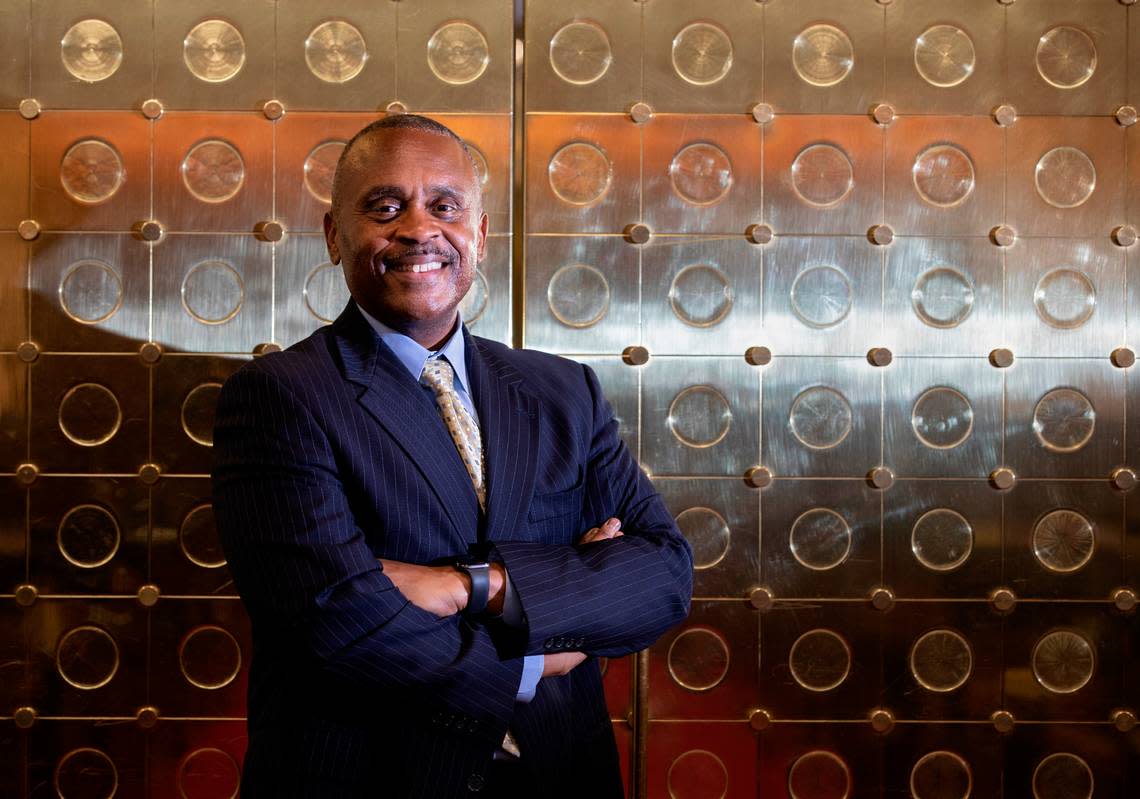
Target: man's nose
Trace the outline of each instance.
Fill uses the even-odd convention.
[[[396,232],[396,238],[408,242],[424,242],[439,236],[440,232],[438,221],[429,209],[412,206],[399,219],[400,225]]]

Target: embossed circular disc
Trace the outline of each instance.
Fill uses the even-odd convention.
[[[789,416],[790,427],[796,438],[804,445],[814,449],[829,449],[841,443],[851,431],[853,418],[851,406],[844,395],[831,388],[817,386],[808,389],[798,395],[793,402]]]
[[[849,278],[838,268],[827,265],[812,266],[796,276],[790,291],[790,301],[793,312],[806,325],[817,328],[828,328],[840,323],[849,314],[853,300],[853,290]]]
[[[241,190],[245,178],[244,163],[240,153],[229,143],[219,140],[208,140],[196,144],[186,155],[180,168],[184,185],[199,200],[210,203],[221,203],[233,197]]]
[[[194,564],[203,568],[216,568],[226,565],[226,560],[217,535],[214,512],[212,504],[204,504],[191,509],[184,518],[179,529],[179,545],[185,557]]]
[[[733,292],[727,276],[715,266],[703,264],[694,264],[685,267],[676,274],[667,293],[673,313],[683,322],[694,327],[711,327],[722,321],[730,311],[733,303]]]
[[[794,40],[792,58],[795,70],[801,79],[812,85],[822,87],[835,85],[845,79],[854,67],[854,56],[853,45],[845,32],[834,26],[826,24],[817,24],[804,29]]]
[[[330,83],[344,83],[357,76],[362,70],[368,57],[364,37],[356,27],[344,20],[332,20],[321,24],[311,31],[305,42],[305,61],[312,74],[321,80]]]
[[[323,203],[331,203],[334,173],[338,160],[346,145],[343,141],[336,140],[322,143],[316,146],[308,155],[303,167],[305,187],[312,196]]]
[[[240,779],[240,770],[235,760],[227,753],[212,746],[192,751],[179,765],[177,777],[177,781],[182,799],[235,799],[238,794]]]
[[[923,755],[915,764],[910,773],[910,788],[913,799],[969,799],[972,789],[972,772],[967,762],[959,755],[953,752],[944,750],[936,750]]]
[[[112,680],[119,666],[119,650],[113,638],[103,629],[90,625],[83,625],[71,629],[60,638],[56,653],[56,666],[61,677],[72,686],[84,690],[92,690],[102,687]]]
[[[1085,637],[1075,632],[1063,630],[1047,634],[1038,640],[1032,651],[1031,664],[1034,676],[1043,687],[1055,693],[1072,693],[1085,686],[1093,675],[1095,660],[1093,647]]]
[[[563,80],[574,85],[588,85],[600,79],[606,73],[612,62],[612,52],[609,38],[601,25],[589,20],[576,20],[563,26],[555,33],[550,42],[549,57],[553,70]]]
[[[1033,300],[1039,316],[1050,326],[1062,329],[1071,329],[1083,325],[1094,313],[1097,301],[1095,288],[1091,280],[1082,272],[1067,268],[1060,268],[1051,271],[1042,277],[1034,289]]]
[[[692,507],[681,512],[675,520],[679,528],[692,547],[694,567],[699,570],[714,567],[724,559],[730,544],[730,529],[724,517],[714,510],[706,507]]]
[[[715,204],[726,196],[733,183],[732,167],[727,154],[717,146],[709,143],[699,142],[684,147],[676,154],[669,167],[670,180],[677,195],[687,203],[701,206]]]
[[[704,22],[696,22],[686,26],[675,35],[672,45],[672,63],[677,74],[689,83],[697,85],[708,85],[718,82],[729,73],[733,60],[733,48],[730,36],[719,26]]]
[[[1074,452],[1086,445],[1094,433],[1096,413],[1088,398],[1075,389],[1061,388],[1049,392],[1040,399],[1035,408],[1031,426],[1040,441],[1047,449],[1058,452]]]
[[[850,552],[852,541],[852,533],[845,519],[835,511],[825,508],[813,508],[803,513],[793,522],[789,535],[789,547],[793,556],[801,565],[814,570],[826,570],[836,567],[846,560]]]
[[[246,55],[244,39],[238,29],[230,23],[221,19],[207,19],[194,26],[186,36],[183,46],[183,56],[187,67],[194,76],[206,82],[217,83],[226,81],[238,74],[244,65]]]
[[[807,147],[798,154],[790,167],[794,191],[804,202],[817,207],[833,206],[843,200],[854,189],[854,175],[851,161],[843,150],[836,146],[828,144],[814,144]]]
[[[574,205],[588,205],[600,199],[607,191],[612,181],[612,165],[607,155],[597,146],[582,142],[571,142],[557,151],[548,164],[548,180],[553,191],[562,201]]]
[[[213,433],[216,404],[223,384],[216,382],[204,382],[194,387],[186,396],[181,407],[181,424],[186,435],[195,442],[204,446],[213,446]]]
[[[918,155],[912,168],[912,179],[919,196],[928,203],[939,207],[948,208],[959,205],[970,195],[975,186],[975,171],[971,160],[965,152],[953,145],[936,145],[925,150]]]
[[[718,685],[726,676],[729,665],[730,655],[727,643],[720,633],[708,628],[695,627],[686,630],[675,638],[668,650],[667,663],[670,674],[678,685],[692,691],[706,691]]]
[[[554,317],[563,324],[575,328],[591,327],[605,317],[610,303],[610,287],[604,275],[593,266],[582,264],[573,264],[559,268],[552,277],[547,288],[547,303]]]
[[[108,442],[118,431],[122,422],[122,411],[118,400],[112,391],[102,385],[88,382],[76,385],[65,394],[59,405],[58,423],[61,430],[70,441],[80,446],[93,447]]]
[[[478,29],[468,22],[457,21],[445,24],[433,33],[427,44],[427,60],[432,71],[442,81],[457,85],[467,84],[479,78],[485,72],[490,60],[489,48],[486,38]]]
[[[63,64],[69,73],[81,81],[92,83],[106,79],[115,73],[121,64],[123,56],[123,46],[121,38],[113,26],[101,19],[87,19],[76,23],[66,32],[61,41],[61,56]]]
[[[305,307],[312,316],[325,323],[332,323],[346,305],[350,296],[341,266],[326,262],[315,267],[306,279],[303,294]]]
[[[208,624],[196,628],[186,635],[179,647],[178,656],[183,675],[192,685],[204,689],[216,689],[224,687],[233,681],[240,670],[242,659],[241,647],[231,633],[219,627]]]
[[[82,747],[70,751],[61,758],[55,769],[53,777],[56,795],[63,799],[110,799],[116,795],[119,784],[118,772],[111,758],[102,751],[94,748]]]
[[[723,799],[727,794],[729,778],[728,769],[718,756],[706,750],[689,750],[677,757],[670,766],[667,776],[667,784],[670,799]]]
[[[1090,198],[1096,188],[1096,172],[1094,164],[1084,152],[1074,147],[1062,146],[1050,150],[1041,157],[1035,168],[1034,178],[1038,194],[1049,204],[1059,208],[1072,208],[1082,205]]]
[[[971,524],[960,514],[948,508],[937,508],[925,513],[916,521],[911,532],[911,548],[917,560],[928,569],[935,571],[950,571],[962,565],[971,555],[973,544],[973,530]]]
[[[928,28],[916,40],[914,50],[914,61],[917,72],[927,83],[940,88],[956,86],[965,81],[973,72],[976,62],[975,48],[971,39],[964,31],[952,25],[940,24]]]
[[[851,794],[851,778],[850,771],[845,761],[830,751],[816,750],[800,756],[790,767],[788,781],[788,793],[791,799],[848,799]]]
[[[972,672],[973,661],[971,648],[965,638],[952,630],[938,629],[925,633],[914,643],[909,656],[909,665],[912,676],[922,687],[935,692],[949,692],[961,687],[967,680]]]
[[[968,277],[953,267],[947,266],[940,266],[922,273],[917,279],[911,294],[912,305],[918,318],[931,327],[940,328],[952,328],[962,323],[970,314],[975,300],[974,286]]]
[[[114,516],[106,508],[91,504],[83,504],[70,509],[62,518],[57,531],[57,544],[62,555],[71,564],[81,568],[95,568],[109,562],[117,552],[121,539],[120,527]]]
[[[1032,545],[1035,556],[1044,567],[1054,572],[1071,572],[1079,570],[1091,559],[1095,546],[1095,533],[1093,523],[1080,513],[1067,509],[1057,509],[1043,516],[1035,525],[1032,536]]]
[[[467,293],[463,298],[459,307],[464,322],[470,325],[478,321],[485,311],[487,306],[489,295],[489,289],[486,278],[482,270],[477,269],[470,287]]]
[[[937,387],[928,390],[921,395],[912,407],[911,426],[919,441],[928,447],[936,449],[948,449],[958,446],[968,438],[972,431],[974,416],[972,407],[968,399],[958,391],[945,387]]]
[[[1097,53],[1093,40],[1083,31],[1077,28],[1062,25],[1053,28],[1043,34],[1039,39],[1035,58],[1038,72],[1045,81],[1058,88],[1069,89],[1082,85],[1091,78],[1097,68]]]
[[[240,310],[244,300],[244,284],[240,275],[227,262],[210,260],[199,263],[192,268],[183,281],[181,288],[182,303],[186,312],[198,322],[209,325],[222,324],[235,317]]]
[[[122,185],[125,179],[125,169],[120,155],[112,145],[96,139],[78,141],[67,150],[61,162],[60,169],[61,184],[69,196],[82,203],[97,204],[110,199]]]
[[[115,269],[104,262],[96,260],[84,260],[71,265],[64,274],[59,284],[58,293],[61,306],[69,318],[83,324],[93,324],[103,322],[111,318],[121,307],[123,298],[123,287],[121,279]]]
[[[1050,754],[1042,760],[1035,769],[1032,780],[1033,799],[1092,799],[1094,790],[1094,775],[1087,762],[1077,755],[1065,752]]]
[[[705,448],[717,444],[726,436],[732,422],[732,413],[727,399],[715,388],[705,385],[687,387],[676,395],[670,405],[666,422],[673,435],[684,445],[694,448]]]
[[[808,632],[799,637],[792,646],[789,655],[789,665],[791,673],[796,682],[805,689],[817,692],[828,691],[840,685],[846,678],[849,672],[851,655],[849,647],[842,637],[833,631],[825,629],[817,629]]]

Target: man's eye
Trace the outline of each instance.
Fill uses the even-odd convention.
[[[374,205],[372,209],[373,213],[383,216],[392,216],[399,212],[399,206],[391,203],[382,203],[380,204]]]
[[[458,212],[459,208],[456,204],[444,202],[442,203],[438,203],[435,207],[436,212],[444,214],[452,214]]]

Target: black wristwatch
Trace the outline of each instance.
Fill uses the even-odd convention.
[[[490,563],[484,558],[470,557],[456,561],[453,565],[456,569],[467,574],[471,582],[471,588],[469,600],[463,612],[466,616],[473,617],[481,615],[486,611],[489,599],[490,589]]]

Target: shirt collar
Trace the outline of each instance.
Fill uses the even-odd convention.
[[[439,350],[433,351],[426,349],[413,339],[392,329],[357,305],[358,310],[378,335],[383,343],[389,347],[414,379],[418,381],[426,361],[436,357],[444,357],[451,365],[455,373],[457,388],[469,393],[465,356],[465,342],[462,333],[462,318],[457,309],[457,325],[452,333]]]

